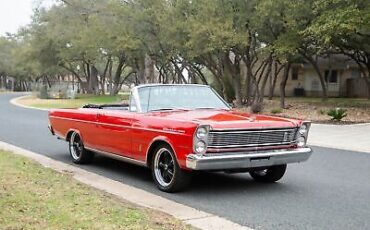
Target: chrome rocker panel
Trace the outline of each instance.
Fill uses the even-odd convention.
[[[242,169],[254,168],[285,164],[302,162],[308,160],[312,153],[312,149],[308,147],[303,148],[289,149],[279,150],[251,152],[224,153],[220,154],[189,154],[186,159],[186,164],[187,168],[194,170],[219,170]]]

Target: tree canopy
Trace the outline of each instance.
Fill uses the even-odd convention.
[[[193,83],[212,84],[226,100],[233,101],[238,105],[260,103],[268,92],[270,99],[278,81],[280,84],[280,91],[283,96],[287,77],[291,64],[304,61],[313,65],[320,81],[324,98],[327,97],[327,88],[324,76],[318,68],[317,57],[330,53],[342,53],[357,62],[368,84],[370,98],[370,2],[365,0],[199,0],[195,1],[185,0],[62,0],[48,9],[35,9],[32,23],[13,35],[0,38],[0,75],[10,75],[21,81],[36,81],[69,75],[76,79],[87,93],[105,93],[105,84],[109,84],[109,93],[116,94],[124,84],[138,84],[158,82],[169,83]]]

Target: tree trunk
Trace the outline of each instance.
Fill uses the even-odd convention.
[[[6,78],[5,74],[0,74],[0,89],[5,89],[6,91],[7,86],[6,82]]]
[[[122,54],[119,59],[119,62],[116,70],[115,73],[113,81],[113,90],[111,91],[111,95],[117,95],[120,89],[119,88],[120,84],[120,80],[122,73],[125,61],[125,57],[124,54]]]
[[[251,99],[252,93],[252,88],[253,90],[252,83],[253,74],[252,71],[252,64],[249,58],[245,60],[246,70],[246,103],[248,106],[252,104],[252,97]]]
[[[106,82],[106,78],[110,63],[110,57],[108,57],[103,73],[101,76],[100,80],[101,90],[102,95],[105,95],[105,88]]]
[[[141,58],[138,58],[136,61],[136,66],[139,84],[146,84],[147,82],[146,83],[145,70],[145,57]]]
[[[240,107],[243,103],[242,95],[241,78],[240,63],[240,59],[237,55],[233,54],[226,52],[228,53],[225,53],[222,59],[224,68],[225,68],[226,76],[231,76],[231,81],[234,92],[236,106]],[[234,59],[233,63],[231,59],[233,55],[234,55],[233,59]]]
[[[324,76],[322,74],[318,65],[317,61],[312,58],[311,56],[304,54],[303,55],[308,62],[314,67],[314,69],[318,76],[321,84],[322,90],[322,98],[324,101],[327,100],[328,96],[327,87]]]
[[[261,102],[263,102],[265,94],[265,90],[267,82],[267,79],[268,81],[270,75],[273,75],[271,74],[272,68],[272,59],[271,57],[268,64],[268,68],[264,78],[262,81],[261,91],[259,92],[261,92],[260,97],[258,101]]]
[[[155,78],[154,65],[154,60],[148,55],[146,55],[145,58],[145,65],[144,69],[145,81],[147,83],[153,83],[157,82]]]
[[[189,67],[192,70],[194,79],[197,75],[199,77],[203,84],[208,85],[209,85],[209,84],[206,78],[202,72],[201,69],[200,69],[194,65],[190,64]]]
[[[285,89],[289,74],[289,70],[290,70],[291,63],[287,62],[289,63],[285,64],[283,76],[282,80],[280,84],[280,108],[285,109]]]
[[[113,89],[113,76],[112,71],[113,67],[113,63],[111,60],[109,67],[108,73],[109,79],[109,91],[110,95],[113,95],[114,94]]]
[[[89,75],[90,73],[90,75],[88,87],[89,93],[91,93],[95,95],[97,95],[99,91],[98,76],[98,72],[97,68],[93,65],[89,65],[90,67]]]
[[[176,74],[177,72],[178,78],[178,82],[179,84],[183,83],[187,83],[187,82],[183,74],[183,69],[180,69],[175,60],[171,60],[172,63],[174,67]]]
[[[49,88],[51,88],[51,83],[48,76],[46,75],[44,76],[46,81]]]
[[[5,84],[3,84],[4,82],[3,78],[4,80],[4,78],[2,74],[0,74],[0,89],[4,89],[5,87],[4,88]]]
[[[272,100],[274,93],[278,77],[280,73],[283,68],[283,65],[281,65],[278,69],[278,64],[276,61],[274,64],[274,74],[270,76],[273,78],[272,86],[271,84],[270,88],[269,95],[268,99],[271,100]]]

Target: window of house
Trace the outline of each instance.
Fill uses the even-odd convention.
[[[292,80],[298,80],[298,74],[299,70],[298,67],[293,67],[292,70],[292,74],[291,72],[292,76]]]
[[[352,70],[351,74],[352,78],[359,78],[360,76],[360,71],[357,69],[352,69]]]
[[[329,83],[338,83],[338,71],[336,70],[326,70],[325,73],[325,81]]]

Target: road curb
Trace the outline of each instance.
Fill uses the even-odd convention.
[[[28,97],[30,97],[30,95],[25,95],[23,96],[17,97],[10,100],[10,103],[16,106],[28,109],[31,109],[44,111],[48,111],[50,109],[45,109],[39,108],[23,105],[19,103],[18,104],[18,100]]]
[[[170,215],[182,221],[186,224],[190,225],[199,229],[208,230],[226,230],[230,229],[237,230],[252,230],[251,228],[243,226],[220,217],[206,212],[201,211],[148,192],[107,178],[103,176],[84,170],[75,166],[64,163],[34,152],[29,151],[19,147],[0,141],[0,149],[13,152],[15,154],[21,155],[36,161],[45,167],[50,168],[62,173],[67,172],[72,174],[74,179],[95,188],[109,193],[116,196],[121,199],[125,200],[140,206],[157,210]]]

